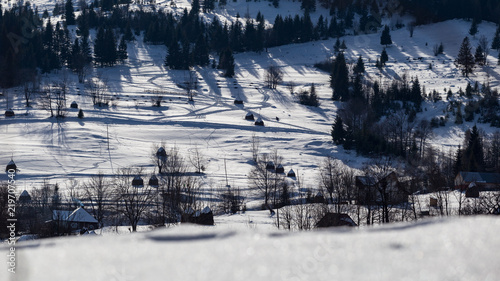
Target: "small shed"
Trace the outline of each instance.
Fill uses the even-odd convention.
[[[17,171],[17,167],[14,161],[11,158],[11,161],[7,164],[5,172],[9,172],[7,171],[12,170]]]
[[[258,126],[264,126],[264,122],[260,117],[258,118],[257,119],[254,124]]]
[[[142,178],[140,176],[136,176],[132,181],[132,186],[138,188],[142,188],[144,186],[144,182]]]
[[[325,198],[321,192],[318,192],[313,199],[313,202],[316,203],[325,203]]]
[[[266,169],[269,170],[275,170],[275,166],[274,162],[270,161],[266,164]]]
[[[284,166],[283,168],[282,164],[278,164],[278,166],[276,168],[276,173],[284,173]]]
[[[320,228],[331,227],[338,227],[343,226],[354,227],[358,225],[352,220],[352,219],[349,215],[341,213],[332,213],[328,212],[317,222],[316,227]]]
[[[467,187],[465,194],[466,198],[478,198],[479,196],[479,189],[477,185],[473,182]]]
[[[432,207],[438,207],[438,199],[433,197],[430,197],[429,200],[429,206]]]
[[[14,111],[11,109],[9,109],[5,111],[5,117],[14,117],[15,115]]]
[[[296,175],[293,169],[289,169],[291,170],[287,173],[287,177],[296,177]]]
[[[70,108],[78,109],[78,103],[77,105],[76,101],[73,101],[70,106]]]
[[[148,185],[152,187],[156,187],[155,188],[159,186],[159,182],[157,177],[154,175],[152,175],[149,180]]]
[[[238,99],[236,99],[235,101],[234,99],[234,104],[237,105],[243,105],[244,102],[242,100]]]
[[[187,209],[181,217],[181,223],[191,223],[203,225],[214,225],[214,218],[212,210],[207,206],[201,211],[195,212],[190,208]]]
[[[19,203],[30,203],[31,201],[31,197],[29,193],[28,194],[27,190],[24,190],[19,197]]]
[[[248,112],[245,117],[245,121],[246,120],[254,121],[255,119],[254,115],[252,113]]]

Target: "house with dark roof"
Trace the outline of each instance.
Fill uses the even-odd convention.
[[[493,173],[471,172],[459,172],[455,178],[455,188],[462,190],[466,190],[473,182],[476,185],[478,190],[481,191],[500,190],[500,173]]]
[[[357,176],[355,179],[355,184],[358,191],[358,204],[366,205],[382,203],[384,201],[389,204],[398,204],[408,202],[408,197],[409,193],[404,188],[395,172],[391,172],[379,179],[372,176]]]
[[[56,223],[60,228],[67,229],[71,231],[82,229],[86,228],[91,230],[98,228],[98,221],[83,208],[80,207],[72,211],[62,210],[54,210],[52,216],[52,222]]]
[[[352,220],[352,219],[349,215],[341,213],[332,213],[328,212],[317,222],[316,227],[318,228],[333,227],[346,226],[353,227],[358,225]]]

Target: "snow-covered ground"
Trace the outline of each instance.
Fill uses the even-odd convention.
[[[500,273],[499,239],[500,221],[493,217],[471,217],[462,219],[426,220],[411,224],[402,223],[371,228],[351,229],[332,229],[295,233],[257,228],[239,228],[186,226],[117,236],[87,236],[47,239],[19,243],[16,250],[17,260],[16,275],[0,269],[0,280],[118,280],[270,280],[457,280],[497,280]],[[2,251],[7,250],[5,245],[1,245]]]

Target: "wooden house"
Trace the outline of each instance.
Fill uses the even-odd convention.
[[[358,204],[366,205],[375,204],[379,204],[384,202],[388,204],[398,204],[408,202],[408,197],[409,193],[404,189],[402,183],[401,185],[395,172],[391,172],[380,178],[376,178],[371,176],[357,176],[355,180],[356,187],[358,191]]]
[[[327,212],[316,224],[317,229],[318,228],[335,227],[345,226],[352,227],[358,226],[357,225],[352,219],[349,215],[341,213],[333,213]]]
[[[457,189],[463,190],[467,190],[472,182],[476,184],[478,191],[483,191],[500,190],[500,173],[493,173],[471,172],[460,172],[455,178],[454,182]]]

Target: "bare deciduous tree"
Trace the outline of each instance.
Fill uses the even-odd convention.
[[[189,160],[195,169],[195,172],[199,174],[203,173],[206,169],[208,162],[205,157],[201,152],[197,145],[191,150],[191,152],[189,156]]]
[[[109,208],[111,196],[112,196],[111,189],[111,182],[104,176],[102,172],[99,172],[98,174],[91,177],[87,182],[83,184],[83,188],[86,200],[88,200],[93,214],[96,219],[101,227],[102,227],[105,215]]]
[[[255,163],[257,162],[260,150],[260,142],[259,137],[256,136],[255,133],[252,136],[251,143],[252,159]]]
[[[132,181],[134,177],[143,175],[141,170],[126,168],[121,168],[115,176],[114,181],[114,191],[115,201],[117,205],[117,211],[121,213],[127,220],[127,221],[131,226],[133,232],[137,231],[137,226],[141,219],[145,218],[146,212],[150,207],[154,193],[150,186],[138,187],[132,185]]]
[[[275,65],[271,65],[266,69],[265,78],[265,82],[268,88],[272,89],[276,89],[277,85],[282,82],[283,78],[283,72],[280,68]]]

